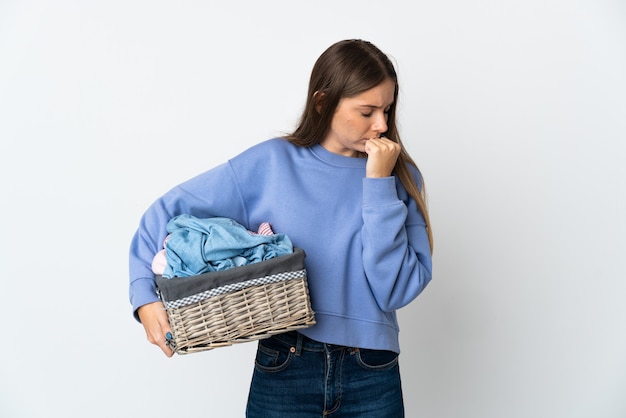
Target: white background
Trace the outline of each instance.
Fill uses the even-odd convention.
[[[221,162],[253,144],[293,129],[302,108],[312,64],[322,51],[337,40],[356,37],[370,40],[393,57],[399,71],[401,133],[426,178],[435,235],[434,280],[416,301],[401,311],[401,363],[408,417],[451,418],[622,418],[626,416],[626,215],[624,143],[626,139],[626,5],[622,0],[434,1],[269,1],[265,2],[0,0],[0,157],[2,253],[2,322],[0,326],[0,417],[243,417],[255,345],[247,344],[168,359],[146,341],[143,329],[131,316],[127,286],[127,250],[143,209],[168,188]]]

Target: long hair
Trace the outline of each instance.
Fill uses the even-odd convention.
[[[420,172],[421,186],[415,183],[408,165],[412,165],[419,172],[418,168],[401,141],[396,122],[396,108],[399,88],[396,71],[390,59],[380,50],[370,42],[357,39],[350,39],[337,42],[324,51],[317,60],[311,73],[305,107],[295,130],[285,138],[296,145],[307,147],[317,144],[325,137],[330,128],[332,119],[339,101],[343,98],[353,97],[373,88],[388,79],[394,81],[394,100],[388,111],[387,130],[384,136],[400,145],[401,151],[394,168],[395,174],[411,197],[415,200],[426,222],[431,252],[433,251],[433,236],[426,201],[426,190],[423,178]]]

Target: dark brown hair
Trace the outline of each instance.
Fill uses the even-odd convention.
[[[399,88],[396,71],[390,59],[379,49],[370,42],[357,39],[350,39],[337,42],[324,51],[317,60],[311,73],[305,107],[295,131],[287,136],[288,140],[296,145],[308,147],[319,143],[326,135],[330,127],[333,116],[340,99],[354,97],[377,86],[385,80],[392,80],[395,84],[393,105],[388,110],[387,130],[384,135],[401,146],[401,151],[393,171],[411,197],[415,200],[426,222],[431,250],[433,250],[433,237],[426,202],[426,194],[423,180],[420,188],[415,182],[408,165],[412,165],[419,172],[416,163],[409,155],[401,141],[396,122],[396,107]]]

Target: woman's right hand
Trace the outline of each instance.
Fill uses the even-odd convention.
[[[148,341],[153,344],[158,345],[167,357],[172,357],[174,352],[166,343],[166,334],[171,331],[166,311],[162,302],[158,301],[144,305],[138,308],[137,312],[140,320],[145,329]]]
[[[378,137],[376,138],[370,138],[365,144],[365,151],[368,156],[366,166],[366,177],[374,178],[378,178],[391,176],[402,147],[399,144],[385,137]]]

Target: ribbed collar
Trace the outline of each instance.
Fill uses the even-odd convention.
[[[319,143],[310,147],[311,152],[317,157],[328,164],[341,167],[358,168],[365,168],[367,160],[366,158],[349,157],[331,152],[327,150],[322,146]]]

